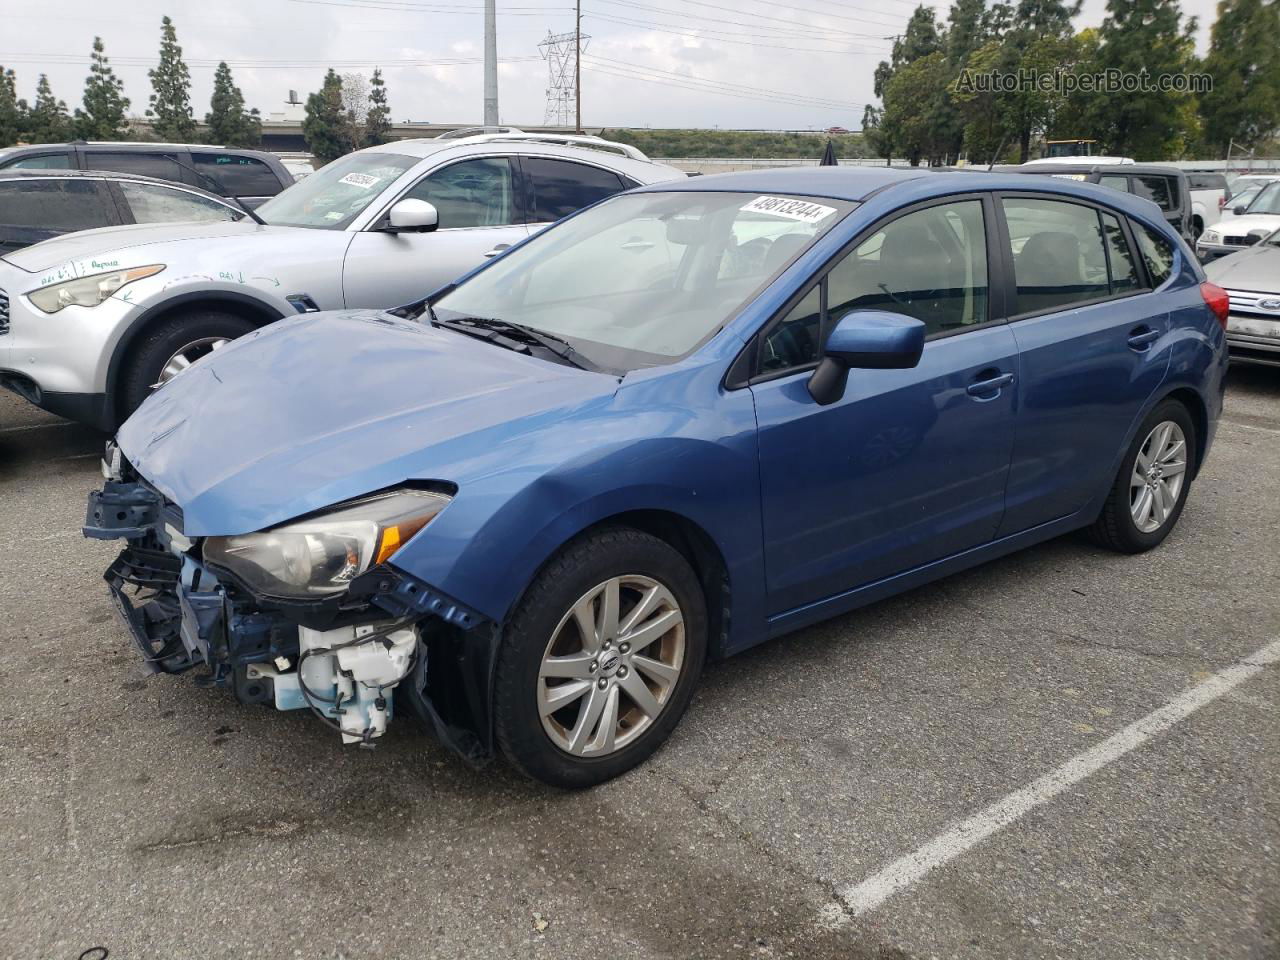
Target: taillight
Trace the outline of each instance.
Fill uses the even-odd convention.
[[[1223,210],[1226,204],[1227,200],[1225,196],[1220,196],[1218,199],[1218,203],[1219,211]]]
[[[1206,281],[1199,286],[1205,302],[1225,331],[1227,325],[1229,310],[1229,295],[1226,290],[1211,282]]]

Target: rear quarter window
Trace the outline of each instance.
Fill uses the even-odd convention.
[[[192,157],[195,169],[218,184],[216,191],[224,196],[247,197],[270,197],[280,192],[283,186],[274,171],[263,161],[254,157],[225,153],[205,153],[193,152]],[[213,189],[212,184],[201,183],[208,189]]]
[[[1140,223],[1131,221],[1135,238],[1141,255],[1151,279],[1153,287],[1158,287],[1171,277],[1174,257],[1173,246],[1160,234]]]

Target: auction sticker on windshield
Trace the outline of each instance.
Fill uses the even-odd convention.
[[[371,188],[380,182],[383,178],[360,173],[350,173],[341,178],[339,182],[367,189]]]
[[[835,213],[836,209],[831,207],[806,201],[770,196],[759,196],[741,208],[741,212],[750,212],[768,214],[807,223],[816,223]]]

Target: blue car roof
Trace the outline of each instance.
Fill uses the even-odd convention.
[[[884,187],[932,175],[926,169],[908,170],[884,167],[847,167],[830,167],[777,168],[693,177],[685,180],[665,181],[644,187],[635,192],[704,191],[727,191],[824,197],[852,201],[861,201]]]
[[[673,192],[725,191],[803,196],[861,202],[888,188],[894,188],[892,195],[907,203],[949,194],[973,191],[1048,192],[1100,202],[1143,220],[1171,236],[1177,236],[1155,203],[1135,195],[1090,183],[1057,177],[995,171],[843,166],[831,167],[811,166],[744,171],[655,183],[630,192]]]

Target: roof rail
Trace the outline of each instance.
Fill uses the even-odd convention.
[[[582,147],[620,154],[631,159],[643,162],[651,162],[644,153],[634,146],[604,139],[598,136],[548,133],[518,132],[508,133],[488,133],[459,138],[468,142],[533,142]]]
[[[441,133],[432,139],[443,140],[468,138],[482,134],[500,134],[511,133],[520,134],[524,132],[520,129],[512,126],[472,126],[463,127]]]

